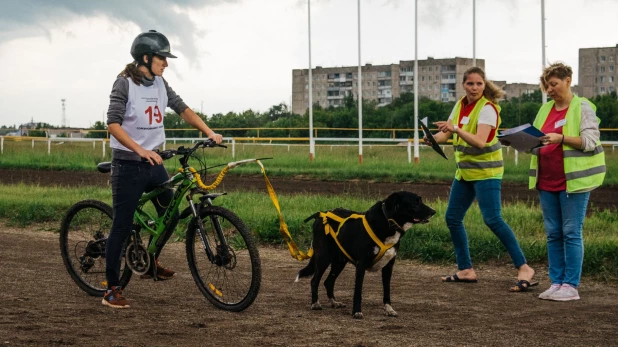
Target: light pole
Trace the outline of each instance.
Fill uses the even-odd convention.
[[[358,14],[358,81],[359,85],[358,104],[358,115],[359,137],[359,163],[362,164],[362,92],[361,53],[361,26],[360,22],[361,20],[360,15],[361,11],[360,4],[360,0],[357,0]]]
[[[419,148],[418,125],[418,0],[415,0],[415,50],[414,71],[413,75],[414,81],[414,163],[420,163],[419,154]]]
[[[546,49],[545,40],[545,11],[544,0],[541,0],[541,6],[542,28],[542,64],[543,70],[544,70],[546,66],[546,62],[545,47]],[[542,94],[542,102],[544,105],[547,101],[547,95],[544,91]]]

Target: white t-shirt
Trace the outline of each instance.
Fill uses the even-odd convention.
[[[494,130],[496,126],[498,114],[492,105],[486,104],[481,110],[478,120],[478,124],[483,124],[490,125]],[[454,107],[449,117],[451,121],[454,119],[454,114],[456,107]]]

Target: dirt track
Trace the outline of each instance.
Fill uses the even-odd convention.
[[[618,317],[618,288],[593,282],[585,278],[580,289],[581,301],[560,303],[539,300],[535,296],[549,284],[542,265],[537,266],[537,279],[541,280],[541,287],[532,292],[515,294],[506,290],[515,278],[515,271],[505,264],[478,267],[479,284],[446,284],[440,282],[439,275],[450,273],[453,269],[402,261],[396,264],[392,287],[393,307],[400,313],[398,318],[388,318],[382,314],[380,273],[369,273],[365,280],[363,303],[364,321],[352,320],[350,313],[353,284],[351,267],[345,269],[337,284],[336,294],[349,308],[310,311],[309,280],[293,283],[296,273],[302,266],[283,249],[262,248],[263,277],[261,291],[254,305],[242,313],[228,313],[216,309],[205,300],[196,287],[187,268],[183,243],[169,244],[161,258],[166,265],[178,271],[178,276],[167,282],[133,279],[125,291],[134,306],[127,310],[115,310],[102,306],[99,298],[89,297],[74,285],[63,266],[55,233],[30,229],[13,229],[5,226],[0,229],[0,263],[2,267],[0,318],[0,346],[38,345],[111,346],[224,346],[451,346],[455,345],[522,346],[566,345],[571,346],[615,346],[618,335],[616,324]]]

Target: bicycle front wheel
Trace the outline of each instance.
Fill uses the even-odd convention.
[[[205,297],[218,308],[229,311],[238,312],[244,310],[253,303],[258,294],[261,282],[261,266],[258,250],[250,232],[238,216],[224,208],[216,206],[203,207],[200,213],[203,230],[199,227],[198,221],[194,218],[190,224],[186,237],[186,247],[188,264],[196,284]]]
[[[105,254],[107,238],[112,224],[112,208],[106,203],[95,200],[85,200],[77,203],[71,207],[62,222],[60,230],[60,251],[65,266],[73,281],[83,290],[91,296],[103,296],[107,287]],[[127,267],[123,259],[121,266],[121,277],[120,282],[123,289],[128,283],[132,274],[131,270]]]

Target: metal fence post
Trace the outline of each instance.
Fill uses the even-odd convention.
[[[412,161],[412,149],[410,140],[408,140],[407,145],[408,162],[411,163]]]

